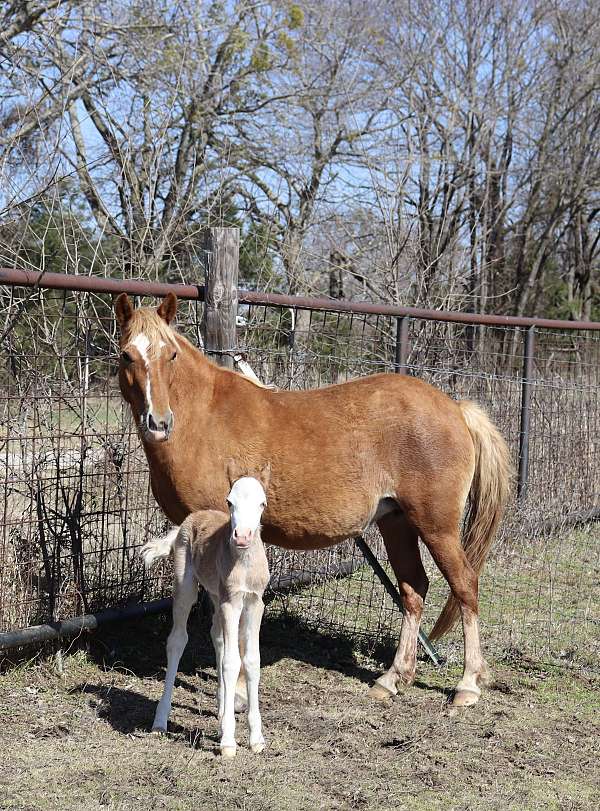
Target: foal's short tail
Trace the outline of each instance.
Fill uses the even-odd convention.
[[[477,404],[466,400],[458,403],[472,438],[475,449],[475,470],[471,485],[468,509],[466,514],[463,538],[463,546],[468,560],[477,574],[481,571],[494,537],[508,497],[512,478],[512,471],[508,448],[502,436],[484,411]],[[438,638],[451,629],[459,618],[460,606],[454,596],[450,595],[430,635],[432,639]]]
[[[149,568],[158,560],[168,557],[170,554],[180,529],[181,528],[177,527],[169,531],[166,536],[155,538],[148,542],[141,548],[140,553],[146,567]]]

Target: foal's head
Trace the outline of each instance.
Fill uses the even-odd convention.
[[[170,292],[157,309],[151,308],[134,309],[127,294],[123,293],[116,299],[115,312],[121,332],[119,382],[124,399],[129,402],[138,420],[144,438],[148,441],[158,443],[168,440],[174,426],[174,416],[169,403],[169,389],[172,382],[177,362],[178,345],[176,336],[169,326],[176,313],[177,298]]]
[[[231,543],[236,551],[248,549],[252,544],[260,540],[260,521],[267,502],[266,489],[271,468],[267,465],[258,475],[258,477],[244,476],[232,482],[231,489],[227,498],[227,502],[230,512],[231,534]]]

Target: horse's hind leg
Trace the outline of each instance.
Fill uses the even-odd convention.
[[[428,588],[428,579],[422,564],[418,542],[418,535],[402,514],[392,514],[383,517],[378,523],[391,565],[398,581],[404,611],[399,644],[392,664],[389,670],[377,679],[370,692],[373,697],[379,700],[384,700],[397,693],[400,685],[410,685],[414,681],[416,669],[417,639],[424,603]]]
[[[172,693],[180,659],[188,640],[187,623],[190,612],[197,599],[198,591],[198,586],[189,555],[189,546],[176,542],[173,548],[174,566],[173,623],[172,630],[167,641],[167,657],[168,661],[163,694],[156,710],[152,730],[166,732],[168,719],[171,708]]]
[[[468,560],[460,542],[460,532],[457,521],[454,527],[444,530],[428,527],[423,529],[421,536],[432,556],[448,583],[454,596],[460,605],[464,637],[464,667],[462,677],[455,689],[453,704],[457,706],[467,706],[477,703],[481,692],[480,686],[489,683],[490,675],[488,667],[481,653],[478,617],[478,575]]]

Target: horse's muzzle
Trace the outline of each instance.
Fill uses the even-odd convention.
[[[240,550],[248,549],[254,536],[254,531],[247,528],[241,529],[236,527],[233,532],[234,545]]]
[[[150,411],[143,414],[140,420],[142,431],[145,439],[152,442],[160,443],[168,440],[174,425],[174,417],[173,413],[170,409],[165,415],[161,416],[157,415]]]

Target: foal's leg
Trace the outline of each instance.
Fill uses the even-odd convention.
[[[221,624],[220,617],[218,598],[211,595],[213,606],[213,613],[211,629],[211,636],[216,656],[216,669],[219,687],[217,692],[218,714],[219,721],[221,720],[223,712],[223,693],[221,685],[221,664],[223,652],[223,632]],[[246,677],[243,664],[244,658],[244,641],[242,636],[239,637],[239,651],[242,664],[236,685],[234,702],[235,712],[240,713],[246,710],[247,706],[247,690]]]
[[[455,689],[453,706],[467,706],[477,703],[481,693],[480,685],[484,686],[492,680],[489,669],[481,653],[478,617],[478,576],[466,556],[460,542],[460,530],[456,525],[453,529],[424,531],[422,537],[436,563],[449,584],[454,596],[460,604],[464,638],[464,667],[462,677]]]
[[[211,629],[211,636],[216,658],[217,692],[218,719],[220,724],[222,719],[224,710],[224,694],[222,682],[222,664],[224,644],[220,608],[217,596],[211,595],[211,599],[213,604],[213,611]]]
[[[167,641],[167,657],[168,661],[163,694],[156,710],[152,730],[166,732],[168,719],[171,709],[172,693],[180,659],[188,640],[187,627],[187,622],[192,606],[196,603],[198,592],[198,586],[188,554],[187,547],[175,545],[173,550],[174,560],[175,582],[173,598],[173,627]]]
[[[216,656],[216,668],[218,683],[217,696],[218,716],[220,722],[223,715],[223,707],[224,695],[221,680],[222,661],[223,651],[223,632],[220,615],[218,601],[217,597],[212,597],[213,603],[213,613],[211,629],[211,636]],[[242,664],[236,685],[234,703],[235,713],[243,712],[247,707],[247,686],[243,663],[244,659],[244,642],[242,636],[240,636],[239,643],[240,656]]]
[[[401,685],[411,685],[415,677],[418,633],[425,599],[428,588],[428,579],[422,564],[418,542],[418,534],[409,524],[404,515],[394,515],[384,516],[378,523],[385,545],[389,560],[397,579],[404,611],[399,642],[393,662],[388,671],[378,678],[370,691],[371,696],[378,700],[385,700],[396,694]]]
[[[223,698],[223,714],[220,725],[221,738],[220,743],[221,754],[226,757],[233,757],[236,753],[235,728],[235,688],[240,669],[241,661],[239,651],[239,625],[243,604],[243,595],[237,593],[230,600],[221,602],[220,610],[224,644],[220,679]]]
[[[244,664],[244,640],[242,635],[240,635],[239,642],[239,651],[242,664],[236,685],[235,696],[235,712],[240,713],[245,711],[248,705],[248,692],[247,681]]]
[[[246,673],[248,696],[248,708],[249,742],[252,751],[256,753],[262,752],[265,747],[265,742],[262,732],[262,725],[259,707],[260,653],[259,634],[264,608],[263,600],[258,595],[248,594],[245,599],[244,608],[241,615],[240,632],[240,647],[244,650],[242,663]]]

